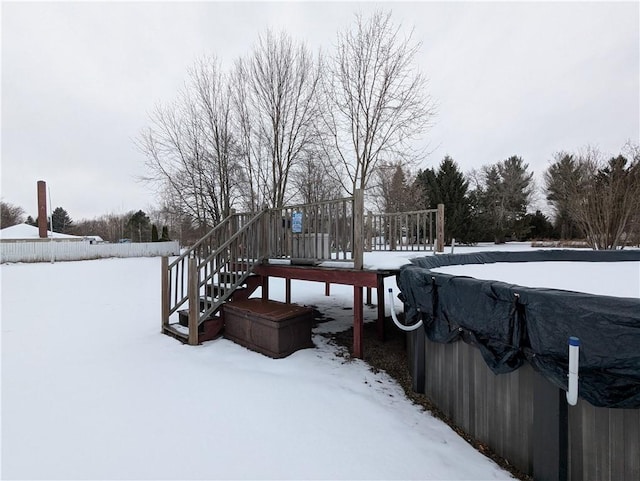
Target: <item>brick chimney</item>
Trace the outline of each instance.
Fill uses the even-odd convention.
[[[46,181],[37,181],[38,203],[38,220],[39,238],[47,238],[47,215],[46,192]]]

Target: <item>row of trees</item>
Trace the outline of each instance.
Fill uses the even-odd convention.
[[[157,106],[150,119],[151,126],[140,134],[137,143],[146,156],[149,182],[172,213],[189,218],[198,226],[212,226],[228,215],[231,209],[254,211],[266,207],[280,207],[293,201],[310,202],[351,193],[356,189],[367,189],[378,165],[391,159],[409,159],[412,155],[410,140],[426,130],[435,111],[426,91],[426,78],[416,69],[415,60],[420,44],[391,20],[391,13],[378,12],[367,18],[356,16],[353,28],[337,33],[335,51],[325,54],[311,52],[303,42],[297,42],[286,33],[267,32],[259,37],[251,52],[237,59],[226,72],[214,57],[201,60],[190,70],[185,86],[173,103]]]
[[[400,163],[386,165],[378,171],[378,208],[387,212],[434,208],[440,203],[444,203],[446,212],[445,235],[447,243],[453,238],[462,243],[489,241],[500,243],[510,240],[543,239],[584,239],[593,249],[613,249],[629,244],[640,244],[640,148],[628,143],[621,154],[608,160],[595,148],[586,148],[576,153],[558,152],[543,175],[543,191],[553,213],[553,222],[539,210],[531,214],[531,206],[536,188],[531,170],[521,157],[515,156],[464,175],[452,158],[446,156],[438,167],[420,171],[414,176]]]
[[[447,243],[454,237],[458,243],[474,243],[482,241],[504,242],[508,240],[553,239],[584,239],[594,249],[612,249],[628,244],[640,244],[640,148],[628,142],[619,155],[606,159],[597,149],[586,148],[574,153],[562,152],[556,153],[543,175],[543,192],[552,211],[551,220],[539,210],[532,213],[531,207],[535,189],[533,174],[522,158],[515,156],[464,174],[450,156],[445,157],[437,167],[419,171],[413,175],[403,162],[381,164],[377,169],[372,196],[377,202],[376,209],[383,212],[398,212],[432,208],[443,202],[446,211],[445,234]],[[141,210],[119,215],[112,214],[89,220],[74,222],[63,208],[57,207],[52,214],[54,231],[79,235],[98,235],[112,243],[124,238],[139,241],[177,239],[186,246],[201,237],[203,231],[189,216],[176,214],[166,207],[150,211],[149,215]],[[1,227],[24,222],[24,209],[2,201],[0,205]],[[38,225],[30,215],[26,220],[27,224]],[[308,183],[309,188],[321,188],[313,182]],[[156,225],[163,226],[160,232]]]

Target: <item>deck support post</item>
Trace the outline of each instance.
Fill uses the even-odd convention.
[[[353,356],[356,358],[363,359],[363,333],[364,335],[363,327],[363,286],[354,286],[354,314],[353,337]]]
[[[194,257],[190,257],[188,264],[188,292],[189,304],[188,327],[189,332],[188,337],[188,345],[198,345],[198,329],[199,307],[199,297],[198,286],[199,282],[197,268],[197,259]]]
[[[262,290],[262,300],[269,300],[269,276],[262,276],[262,286],[261,284]]]
[[[372,297],[372,289],[371,287],[367,287],[366,289],[366,293],[365,304],[368,306],[372,305],[372,301],[371,303]]]
[[[384,320],[385,322],[385,301],[384,280],[384,276],[377,274],[377,286],[376,290],[377,296],[377,308],[378,312],[377,321],[377,336],[380,341],[384,341],[385,339]]]
[[[169,288],[169,281],[168,258],[167,256],[161,256],[161,290],[162,288],[161,297],[161,302],[162,328],[161,332],[164,332],[165,327],[169,324],[170,295]]]
[[[291,279],[286,277],[285,282],[285,302],[288,304],[292,303],[291,302]]]
[[[330,282],[325,282],[325,296],[330,296]]]
[[[444,225],[445,221],[444,210],[444,204],[438,204],[437,207],[436,232],[436,251],[441,253],[444,252]]]

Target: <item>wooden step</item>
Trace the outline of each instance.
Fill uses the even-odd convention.
[[[189,309],[183,310],[178,310],[178,325],[183,327],[188,328]],[[199,327],[199,331],[203,330],[202,329],[202,325],[206,322],[213,320],[218,319],[220,316],[219,312],[215,312],[215,313],[211,315],[201,323]]]
[[[221,336],[224,328],[224,319],[218,315],[206,320],[202,322],[198,328],[198,344],[215,339]],[[188,343],[189,337],[189,332],[188,327],[183,326],[180,324],[171,324],[163,328],[163,333],[172,337],[173,337],[183,343]]]
[[[224,271],[218,273],[218,283],[224,283],[231,284],[238,279],[242,278],[243,272],[241,271]],[[248,275],[247,279],[253,277],[258,276],[252,273]],[[247,280],[242,283],[246,284]]]

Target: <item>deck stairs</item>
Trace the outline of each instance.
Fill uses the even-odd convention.
[[[162,257],[162,332],[194,346],[217,336],[223,326],[222,307],[225,303],[246,299],[268,279],[263,263],[276,270],[279,262],[312,265],[330,262],[334,268],[337,263],[357,271],[363,270],[363,252],[374,250],[433,250],[433,226],[437,233],[438,251],[442,252],[444,243],[444,206],[422,211],[364,215],[364,197],[362,191],[358,190],[351,197],[269,209],[256,213],[231,214],[211,230],[194,245],[170,262],[167,257]],[[262,293],[268,299],[268,289]],[[312,277],[316,280],[317,272]]]
[[[220,311],[223,303],[246,299],[261,285],[261,277],[254,274],[254,268],[264,260],[261,230],[265,224],[261,221],[266,212],[262,212],[252,216],[233,214],[225,219],[194,245],[170,263],[163,265],[163,320],[162,332],[186,343],[195,344],[217,337],[223,324]]]

